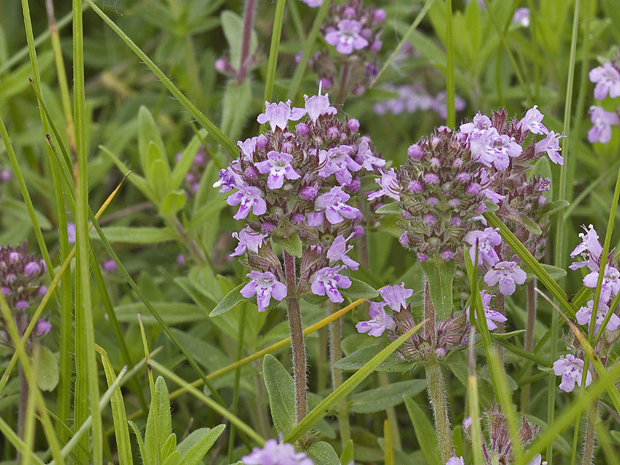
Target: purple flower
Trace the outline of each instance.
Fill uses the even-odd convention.
[[[456,455],[453,455],[453,457],[449,458],[445,465],[465,465],[464,460],[462,457],[456,457]]]
[[[67,224],[68,242],[71,243],[75,243],[76,241],[76,227],[75,223],[69,222]]]
[[[302,1],[308,5],[308,6],[313,8],[321,6],[323,4],[324,0],[300,0]]]
[[[328,94],[324,95],[316,95],[309,98],[307,95],[304,95],[305,101],[305,109],[309,118],[310,118],[315,124],[319,116],[328,114],[329,115],[335,115],[337,112],[336,108],[330,105]]]
[[[349,206],[346,202],[350,199],[350,196],[344,192],[340,186],[335,186],[328,192],[318,197],[315,202],[316,213],[310,213],[308,216],[308,222],[310,226],[315,227],[322,225],[324,214],[330,224],[337,224],[341,222],[346,218],[353,220],[360,217],[361,213],[357,208]]]
[[[331,245],[327,252],[327,258],[331,264],[336,262],[341,261],[349,268],[353,270],[357,270],[360,264],[346,255],[354,246],[347,246],[346,241],[350,239],[352,235],[345,239],[343,235],[338,235],[334,240]]]
[[[499,312],[495,311],[490,308],[490,301],[494,295],[489,293],[485,290],[480,291],[480,295],[484,311],[488,329],[491,331],[497,329],[495,322],[504,322],[508,320],[504,315]],[[477,313],[474,314],[475,318],[477,319]],[[469,308],[466,310],[469,311]]]
[[[231,237],[238,239],[239,242],[233,253],[229,256],[239,256],[249,250],[255,253],[259,250],[268,234],[261,234],[254,231],[251,228],[247,227],[238,232],[233,232]]]
[[[37,337],[41,338],[48,334],[51,330],[52,329],[52,325],[45,319],[39,319],[35,325],[34,334]]]
[[[613,267],[606,264],[602,285],[600,298],[601,302],[606,302],[613,296],[617,295],[620,290],[620,271]],[[599,270],[590,273],[583,278],[583,282],[584,286],[595,289],[597,285]]]
[[[370,148],[367,138],[362,136],[355,159],[358,164],[361,164],[361,167],[367,171],[373,171],[377,168],[383,168],[386,164],[386,160],[375,156]]]
[[[387,302],[371,302],[370,305],[369,314],[372,320],[366,321],[361,321],[356,324],[356,328],[359,333],[364,333],[368,332],[369,336],[379,337],[384,333],[386,329],[392,331],[395,329],[395,321],[385,312],[384,307]]]
[[[520,24],[523,27],[528,27],[530,23],[530,12],[529,8],[517,8],[515,11],[511,22]]]
[[[381,179],[375,179],[375,181],[382,189],[375,191],[368,194],[368,200],[372,200],[379,197],[386,195],[397,201],[400,201],[400,193],[402,189],[398,181],[397,174],[395,173],[393,167],[387,172],[381,171]]]
[[[220,179],[213,184],[213,187],[216,188],[221,187],[218,193],[225,193],[230,191],[234,189],[243,184],[243,182],[237,174],[232,170],[233,166],[238,165],[239,162],[235,160],[231,166],[225,169],[220,169],[219,175]]]
[[[289,121],[296,121],[303,117],[307,110],[300,108],[295,108],[291,109],[290,105],[292,101],[288,100],[287,102],[271,103],[265,102],[266,107],[265,112],[261,114],[257,117],[257,121],[261,124],[269,123],[273,132],[277,128],[282,130],[286,129]]]
[[[256,168],[263,174],[269,173],[268,182],[269,189],[278,189],[282,187],[284,182],[284,178],[291,180],[299,179],[300,175],[291,167],[292,155],[274,151],[267,152],[268,159],[262,162],[256,163]]]
[[[472,122],[462,124],[459,129],[461,133],[470,134],[474,132],[479,132],[493,128],[492,122],[488,116],[482,115],[479,111],[474,118]]]
[[[342,269],[346,269],[346,266],[338,266],[336,267],[325,267],[319,270],[314,274],[311,286],[312,293],[320,296],[327,295],[330,301],[336,303],[340,303],[344,301],[344,299],[338,290],[338,288],[346,289],[350,287],[352,283],[350,279],[346,276],[340,275],[339,272]]]
[[[249,138],[242,142],[240,141],[237,142],[237,146],[240,147],[242,155],[243,155],[249,159],[252,159],[252,157],[256,148],[257,141],[258,137]]]
[[[118,267],[116,263],[113,259],[109,259],[103,263],[103,269],[107,272],[111,272],[115,271]]]
[[[610,141],[612,135],[611,126],[620,124],[620,120],[618,114],[615,112],[609,112],[598,106],[591,106],[589,111],[591,115],[591,121],[594,125],[588,132],[588,139],[590,143],[600,142],[602,143],[606,143]]]
[[[400,312],[402,306],[405,310],[407,307],[406,299],[413,295],[413,290],[405,288],[404,282],[402,282],[401,285],[395,285],[387,286],[383,288],[378,290],[378,292],[385,300],[388,306],[395,312]]]
[[[240,204],[239,211],[232,217],[238,220],[246,218],[251,211],[258,216],[266,213],[266,204],[263,193],[258,187],[242,185],[238,187],[239,191],[228,197],[227,202],[229,205],[234,206]]]
[[[537,105],[536,105],[525,113],[527,114],[522,118],[518,124],[522,134],[528,131],[534,134],[547,134],[548,130],[541,122],[544,116],[538,109]]]
[[[556,164],[563,165],[563,157],[558,153],[561,149],[559,145],[559,139],[566,136],[562,134],[556,134],[552,131],[549,131],[547,135],[544,139],[540,141],[535,144],[535,152],[537,153],[546,152],[550,158],[552,162]]]
[[[515,284],[523,284],[527,277],[525,272],[514,262],[509,262],[503,261],[495,264],[493,268],[487,272],[484,278],[485,283],[490,286],[494,286],[499,283],[499,292],[504,295],[512,295],[515,291],[516,288]]]
[[[338,52],[346,55],[350,54],[355,50],[360,50],[368,46],[369,42],[363,37],[360,34],[362,27],[358,21],[350,19],[342,19],[338,24],[338,31],[332,30],[325,35],[325,39],[327,43],[335,47]]]
[[[598,234],[591,224],[587,229],[585,225],[581,226],[587,233],[580,233],[579,236],[582,239],[582,243],[577,246],[570,254],[571,258],[575,258],[576,255],[580,255],[587,261],[579,262],[573,262],[569,267],[572,271],[587,266],[592,271],[599,271],[599,263],[603,248],[600,243]]]
[[[271,297],[279,301],[283,300],[287,295],[287,289],[285,285],[277,280],[274,274],[270,272],[263,273],[255,271],[252,271],[245,276],[252,280],[242,288],[240,292],[246,299],[256,295],[259,312],[264,312],[269,305]]]
[[[465,236],[464,240],[471,245],[469,251],[472,263],[475,263],[476,255],[476,244],[478,248],[478,264],[481,265],[485,263],[490,266],[494,266],[500,260],[494,248],[502,243],[502,239],[497,230],[489,227],[482,231],[471,231]]]
[[[584,363],[583,360],[576,358],[569,353],[566,357],[562,356],[553,365],[554,372],[556,376],[562,376],[562,381],[559,387],[566,392],[572,392],[576,382],[581,388],[581,383],[583,372],[583,367]],[[588,371],[586,379],[586,387],[589,386],[592,381],[592,375]]]
[[[242,457],[241,462],[245,465],[314,465],[313,461],[307,457],[305,453],[301,452],[296,452],[292,444],[279,442],[274,439],[268,439],[262,449],[254,448],[250,454]]]
[[[608,93],[610,97],[615,98],[620,96],[620,74],[610,61],[596,68],[592,69],[589,73],[590,82],[596,83],[594,91],[594,97],[599,100],[604,100]]]
[[[509,164],[509,158],[519,156],[522,151],[522,147],[514,141],[514,139],[506,135],[500,135],[494,127],[477,132],[472,132],[469,136],[470,149],[474,159],[489,167],[494,166],[498,170],[504,170],[508,168]]]
[[[318,173],[321,177],[326,178],[335,173],[336,180],[342,185],[348,185],[352,180],[352,175],[350,171],[356,172],[363,168],[350,157],[354,150],[351,146],[346,145],[342,145],[338,147],[331,148],[327,151],[323,150],[319,150],[319,163],[320,169]]]
[[[591,320],[594,301],[590,300],[585,307],[581,307],[579,311],[576,312],[576,319],[580,325],[589,325]],[[596,317],[594,333],[597,333],[607,314],[609,308],[604,302],[599,302],[599,310]],[[620,327],[620,319],[616,314],[612,314],[605,329],[610,331],[614,331]]]

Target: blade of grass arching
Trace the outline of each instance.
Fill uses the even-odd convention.
[[[60,452],[60,447],[52,424],[48,413],[46,404],[41,392],[37,384],[36,377],[25,349],[25,345],[26,338],[20,339],[16,325],[4,295],[0,292],[0,313],[5,323],[4,328],[11,340],[17,356],[23,368],[23,372],[27,380],[30,389],[35,395],[37,409],[39,410],[43,430],[54,458],[57,459],[59,464],[65,464]]]
[[[538,45],[538,40],[539,36],[538,31],[538,18],[536,8],[533,0],[527,0],[527,5],[530,12],[530,26],[531,42],[535,48],[533,49],[535,54],[539,50]],[[540,93],[540,63],[536,55],[533,60],[534,63],[533,68],[534,82],[535,86],[534,93],[534,101],[538,102]]]
[[[293,75],[286,98],[293,101],[296,99],[304,75],[318,35],[320,30],[320,28],[324,21],[332,1],[324,1],[316,15],[310,32],[304,43],[302,51],[302,55]]]
[[[36,404],[35,391],[31,388],[28,393],[27,410],[27,415],[25,423],[24,434],[24,438],[27,450],[34,452],[34,443]],[[32,367],[36,377],[38,377],[39,364],[40,360],[40,345],[35,342],[32,352]],[[20,465],[30,465],[31,461],[31,454],[28,454],[20,460]]]
[[[385,418],[384,423],[384,465],[395,465],[394,448],[393,438],[389,420]]]
[[[76,200],[76,253],[75,340],[75,373],[74,420],[76,427],[84,425],[90,415],[92,419],[91,436],[85,435],[80,439],[80,444],[87,449],[92,445],[93,463],[103,463],[102,420],[98,401],[99,397],[98,370],[96,362],[94,328],[92,313],[90,274],[90,246],[88,217],[89,209],[87,126],[87,118],[85,100],[82,6],[82,0],[73,0],[73,80],[75,131],[77,166],[75,194]],[[77,454],[78,460],[85,461],[86,457],[78,449]]]
[[[275,81],[281,36],[286,0],[277,0],[276,10],[274,20],[272,31],[269,58],[267,72],[265,79],[264,101],[271,101]]]
[[[500,345],[522,358],[531,360],[541,366],[547,367],[551,368],[553,364],[548,361],[544,360],[532,353],[527,352],[502,338],[496,335],[491,334],[491,340],[495,343]]]
[[[563,130],[567,141],[571,141],[570,121],[572,110],[572,98],[576,52],[579,27],[579,20],[580,0],[575,0],[575,9],[574,13],[569,64],[564,111]],[[554,250],[554,265],[559,268],[566,269],[567,244],[565,240],[565,214],[563,210],[559,210],[556,219],[555,243]],[[547,425],[554,424],[555,408],[556,381],[554,373],[549,374],[547,404],[548,402]],[[550,360],[557,360],[557,341],[559,337],[559,320],[557,312],[553,312],[551,326]],[[560,180],[558,192],[558,200],[567,199],[567,174],[568,168],[562,168],[560,172]],[[548,464],[552,465],[553,455],[553,448],[551,444],[547,448],[547,455]],[[568,161],[570,154],[566,151],[570,145],[566,142],[562,144],[564,158]],[[557,302],[563,303],[554,295]],[[564,283],[564,279],[560,278],[560,283]],[[574,318],[574,313],[569,316]],[[576,163],[576,160],[571,162]]]
[[[219,142],[232,157],[236,157],[239,151],[236,145],[229,139],[184,95],[149,57],[92,1],[94,0],[84,0],[102,19],[152,71],[170,92],[181,104],[209,133],[217,142]]]
[[[248,311],[246,303],[243,307],[240,317],[237,350],[237,360],[242,359],[245,325],[246,320],[244,313]],[[241,367],[237,367],[235,375],[233,394],[232,414],[237,415],[238,400],[239,396],[239,391],[241,371]],[[233,459],[235,432],[235,427],[231,424],[229,435],[228,462],[233,464]]]
[[[588,409],[592,401],[601,395],[604,390],[614,389],[616,379],[620,376],[620,363],[615,363],[599,380],[595,382],[587,389],[582,389],[577,397],[564,411],[552,424],[548,424],[546,429],[542,432],[534,442],[528,446],[528,450],[516,465],[526,465],[536,454],[541,453],[546,447],[551,447],[558,435],[572,424],[576,417],[579,416]],[[549,461],[550,455],[547,455],[545,460]]]
[[[499,100],[500,107],[506,107],[504,96],[502,83],[501,64],[502,48],[498,47],[496,62],[496,81],[497,89]],[[511,24],[514,13],[519,5],[521,0],[514,0],[512,5],[510,14],[507,18],[506,23],[503,30],[504,35],[508,35],[508,30]],[[533,37],[533,28],[531,28],[532,32]],[[532,42],[535,43],[533,39],[532,38]]]
[[[26,445],[19,437],[10,427],[1,416],[0,419],[0,432],[5,439],[20,453],[23,458],[28,457],[33,460],[36,464],[40,465],[44,465],[44,462],[35,454]]]
[[[76,432],[69,442],[64,446],[61,452],[63,459],[70,455],[75,448],[79,446],[80,441],[82,437],[87,436],[87,432],[91,427],[93,422],[93,418],[91,414]],[[98,403],[99,411],[103,410],[113,396],[115,392],[117,392],[122,380],[124,377],[127,370],[126,365],[121,371],[116,379],[109,387],[101,398]],[[53,459],[48,465],[56,465],[57,461]]]
[[[229,411],[227,407],[221,405],[197,389],[156,361],[152,360],[151,363],[153,368],[161,373],[162,375],[183,388],[192,395],[206,404],[210,408],[220,415],[224,417],[240,431],[244,433],[253,441],[262,447],[266,441],[248,425]]]
[[[506,39],[506,36],[503,32],[496,16],[492,8],[489,0],[484,0],[490,17],[498,35],[507,53],[513,67],[513,69],[526,98],[529,102],[531,100],[528,87],[521,73],[521,71],[517,63]]]
[[[285,442],[293,443],[297,440],[321,419],[356,387],[365,379],[403,343],[423,326],[427,320],[420,322],[420,323],[384,348],[365,365],[351,376],[345,382],[322,401],[288,433],[284,439]]]
[[[604,462],[608,465],[620,465],[620,460],[614,447],[616,443],[612,438],[609,432],[611,430],[610,426],[602,423],[597,423],[596,428],[598,442],[600,443],[600,446],[604,453]]]
[[[476,370],[475,330],[473,328],[470,330],[468,354],[468,380],[467,397],[468,411],[471,422],[469,433],[471,437],[473,446],[472,449],[473,453],[474,465],[484,465],[485,463],[482,453],[482,448],[474,445],[482,444],[482,437],[480,417],[479,399]]]
[[[452,24],[452,0],[445,0],[446,18],[446,32],[447,36],[446,47],[447,62],[446,79],[447,118],[446,123],[449,128],[454,128],[456,120],[455,107],[455,88],[454,65],[454,50]]]
[[[420,11],[411,25],[405,33],[400,41],[384,64],[381,69],[371,82],[368,87],[371,88],[377,83],[382,75],[392,63],[404,45],[409,39],[412,33],[416,30],[418,26],[432,6],[435,0],[426,0],[425,4],[421,11]]]

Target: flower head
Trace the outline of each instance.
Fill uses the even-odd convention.
[[[620,118],[616,112],[609,112],[598,106],[592,106],[589,111],[591,115],[591,121],[594,125],[588,132],[588,139],[590,143],[600,142],[601,143],[606,143],[610,141],[612,136],[611,125],[620,125]]]
[[[336,108],[330,105],[328,94],[323,95],[316,95],[309,98],[307,95],[304,95],[305,103],[305,109],[309,118],[310,118],[315,124],[320,115],[335,115],[337,112]]]
[[[516,262],[509,261],[503,261],[495,264],[492,269],[487,272],[484,278],[485,283],[490,286],[494,286],[499,283],[499,292],[504,295],[511,295],[515,292],[516,288],[515,284],[523,284],[527,277],[526,273],[518,266]]]
[[[291,167],[292,155],[275,151],[271,151],[267,153],[267,160],[260,162],[255,165],[259,172],[263,174],[269,173],[268,182],[269,189],[278,189],[282,187],[284,183],[284,179],[295,180],[300,178],[300,175]]]
[[[239,186],[239,190],[228,197],[227,202],[230,206],[240,205],[238,212],[232,217],[238,220],[246,218],[251,211],[258,216],[264,214],[266,211],[266,204],[263,193],[259,188],[252,186],[243,185]]]
[[[384,308],[387,303],[385,302],[370,302],[369,314],[372,320],[366,321],[361,321],[356,324],[356,328],[359,333],[367,333],[371,336],[380,337],[386,330],[393,331],[395,327],[395,322],[386,312]]]
[[[491,299],[495,296],[489,293],[485,290],[479,292],[480,294],[488,329],[491,331],[497,329],[497,326],[495,322],[504,322],[508,319],[501,313],[491,309],[490,304]],[[477,320],[477,312],[475,316]]]
[[[287,128],[289,121],[296,121],[303,117],[306,112],[306,109],[296,108],[291,109],[290,105],[291,103],[289,99],[287,102],[271,103],[265,102],[266,107],[265,112],[261,114],[257,117],[257,121],[261,124],[266,124],[268,121],[273,132],[277,129],[283,130]]]
[[[246,275],[252,280],[242,288],[240,292],[246,299],[256,295],[259,312],[263,312],[269,305],[272,296],[275,300],[282,301],[287,295],[287,289],[285,285],[277,280],[274,274],[270,272],[263,272],[252,271]]]
[[[608,93],[611,98],[614,98],[620,96],[620,73],[612,63],[608,62],[596,68],[592,69],[589,73],[590,82],[596,83],[594,91],[594,97],[599,100],[604,100]]]
[[[472,263],[475,263],[476,257],[476,246],[478,251],[478,264],[486,263],[488,266],[492,266],[499,262],[499,257],[494,248],[502,243],[502,239],[496,229],[489,227],[482,231],[471,231],[465,236],[464,240],[471,245],[469,251]]]
[[[560,385],[560,389],[566,392],[572,392],[576,383],[581,387],[583,372],[583,367],[584,363],[583,360],[576,358],[573,355],[569,354],[568,355],[559,357],[561,358],[555,362],[554,361],[553,369],[556,376],[562,376],[562,381]],[[590,372],[588,372],[586,378],[586,387],[589,386],[592,381],[592,376]]]
[[[254,448],[250,454],[242,457],[241,462],[245,465],[313,465],[313,461],[302,452],[296,452],[293,445],[287,443],[279,442],[274,439],[268,439],[262,449]]]
[[[388,306],[395,312],[400,312],[401,308],[406,309],[407,305],[406,299],[413,295],[413,290],[405,288],[404,282],[399,285],[392,285],[378,290],[379,293],[385,300]]]
[[[566,136],[562,134],[557,134],[550,130],[544,139],[536,143],[535,148],[535,152],[538,153],[546,152],[552,162],[556,164],[563,165],[563,157],[558,153],[561,149],[559,145],[559,139]]]
[[[449,458],[445,465],[465,465],[465,463],[463,457],[456,457],[456,455],[453,455],[453,457]]]
[[[368,194],[368,201],[385,195],[397,201],[400,201],[400,193],[402,189],[398,181],[398,177],[393,168],[384,173],[382,170],[380,179],[375,179],[375,182],[382,188]]]
[[[518,125],[522,133],[530,132],[534,134],[547,134],[548,132],[547,128],[541,122],[544,116],[538,109],[537,104],[534,107],[527,111],[525,116],[521,119]]]
[[[309,214],[309,225],[314,227],[322,225],[324,214],[329,223],[334,224],[341,223],[345,218],[350,219],[357,219],[362,213],[356,208],[350,206],[346,203],[351,197],[341,189],[340,185],[332,188],[329,192],[318,197],[315,202],[316,213]]]
[[[320,296],[327,295],[330,301],[336,303],[340,303],[344,301],[344,299],[338,290],[338,288],[346,289],[350,287],[352,283],[350,279],[346,276],[339,274],[339,270],[346,269],[346,266],[338,266],[334,267],[324,267],[316,272],[313,277],[311,287],[312,293]]]
[[[583,241],[570,253],[571,258],[574,258],[580,254],[585,261],[572,263],[569,268],[573,270],[587,266],[591,271],[595,271],[599,270],[599,264],[603,249],[602,245],[600,243],[598,234],[591,224],[587,229],[585,225],[581,226],[587,233],[580,233],[579,236]]]
[[[580,325],[589,325],[591,320],[594,301],[590,300],[587,304],[587,306],[581,307],[579,311],[576,312],[576,319]],[[607,315],[609,308],[604,302],[599,302],[599,309],[596,316],[594,333],[596,334]],[[620,319],[616,314],[612,314],[605,329],[612,331],[617,330],[620,326]]]
[[[338,235],[334,240],[332,244],[328,250],[326,256],[330,263],[331,264],[341,261],[349,268],[353,270],[357,270],[360,264],[346,255],[354,246],[347,246],[346,241],[352,237],[350,235],[348,239],[345,239],[343,235]]]
[[[263,243],[268,234],[264,234],[258,233],[248,227],[247,227],[238,232],[232,232],[232,237],[237,239],[239,242],[235,250],[230,256],[240,256],[248,250],[254,253],[258,253],[260,247]]]
[[[325,39],[328,44],[335,46],[338,52],[346,55],[350,54],[355,50],[360,50],[368,46],[369,44],[368,40],[361,36],[360,33],[362,29],[360,22],[352,19],[342,19],[338,24],[338,30],[334,30],[329,32],[325,35]]]

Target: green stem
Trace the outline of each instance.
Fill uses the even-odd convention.
[[[446,124],[450,128],[454,128],[456,120],[455,107],[455,88],[454,65],[454,53],[452,27],[452,0],[446,0],[446,29],[447,37],[446,41],[447,65],[447,88],[446,92],[447,114]]]
[[[336,319],[329,325],[330,339],[330,355],[332,382],[334,391],[342,385],[343,381],[342,371],[334,366],[342,357],[341,342],[341,319]],[[341,438],[343,450],[350,438],[349,409],[348,409],[346,397],[338,403],[337,410],[337,415]],[[333,314],[339,310],[338,304],[330,303],[330,313]]]
[[[428,386],[428,391],[431,404],[433,411],[440,453],[443,463],[447,462],[454,452],[450,422],[448,415],[448,408],[446,400],[445,386],[440,364],[433,357],[425,364],[425,369]]]
[[[386,411],[387,418],[390,424],[391,431],[392,435],[392,439],[394,448],[402,450],[402,443],[398,426],[398,423],[396,411],[394,407],[388,407]],[[390,383],[388,375],[386,372],[380,371],[382,372],[378,372],[380,387],[388,387]]]
[[[588,411],[588,419],[586,429],[586,436],[584,444],[583,459],[583,465],[589,465],[592,463],[593,459],[595,444],[595,430],[597,418],[597,413],[599,402],[598,398],[593,402],[592,402]]]
[[[527,314],[526,329],[524,343],[524,351],[530,353],[534,351],[534,334],[537,310],[537,295],[535,290],[536,286],[536,280],[534,277],[527,285]],[[529,413],[530,391],[531,386],[529,383],[522,386],[521,391],[521,413]],[[531,364],[528,360],[527,364],[529,365],[522,377],[526,379],[531,376],[532,370]]]

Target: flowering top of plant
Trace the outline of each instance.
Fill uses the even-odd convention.
[[[620,49],[617,49],[615,57],[611,61],[592,69],[589,73],[589,77],[590,81],[596,84],[594,90],[594,98],[598,100],[604,100],[608,95],[612,98],[620,97]],[[610,142],[612,133],[610,127],[620,125],[620,114],[617,109],[612,112],[606,110],[600,106],[593,105],[590,109],[591,119],[593,126],[588,133],[588,139],[590,143],[600,142],[605,143]]]
[[[42,284],[42,279],[46,269],[45,262],[34,254],[27,253],[27,243],[25,242],[17,247],[7,246],[0,247],[0,288],[7,302],[12,310],[22,312],[28,309],[33,301],[39,296],[41,292],[45,293],[46,289]]]
[[[279,442],[274,439],[268,439],[262,449],[254,448],[250,454],[242,457],[241,462],[245,465],[312,465],[315,463],[302,452],[296,452],[293,445],[287,443]]]
[[[281,301],[286,295],[282,288],[285,279],[280,260],[272,250],[271,239],[279,243],[302,259],[299,275],[299,295],[309,291],[317,295],[325,295],[334,302],[342,302],[343,298],[338,289],[347,289],[352,282],[340,273],[348,268],[357,269],[358,264],[346,254],[353,248],[346,243],[362,234],[360,210],[355,207],[363,176],[384,166],[386,162],[374,153],[370,139],[358,134],[359,124],[357,120],[346,118],[344,122],[338,120],[336,107],[331,106],[328,95],[305,97],[305,108],[292,108],[290,102],[266,103],[266,111],[257,117],[259,122],[269,125],[270,129],[258,136],[239,143],[240,157],[220,172],[220,180],[213,185],[223,192],[233,192],[226,201],[230,205],[239,207],[233,218],[246,221],[246,227],[232,235],[240,241],[232,256],[246,255],[244,265],[253,270],[248,276],[252,281],[243,291],[246,297],[256,294],[261,312],[268,305],[271,297]],[[294,128],[288,128],[292,121],[299,121]]]

